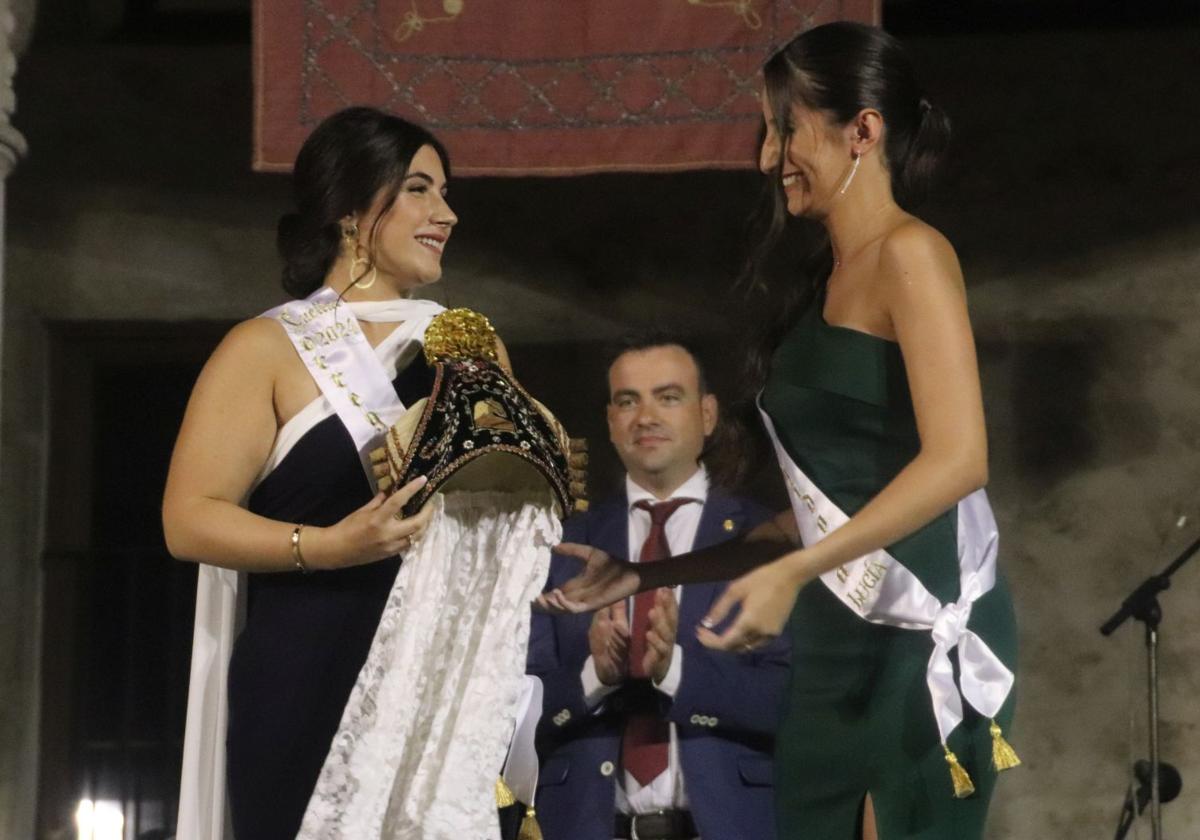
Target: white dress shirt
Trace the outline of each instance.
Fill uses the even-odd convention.
[[[679,758],[678,738],[675,724],[671,722],[667,769],[644,787],[626,771],[616,789],[616,807],[619,813],[638,814],[667,809],[687,809],[688,803]],[[699,503],[681,505],[666,521],[664,528],[672,556],[692,551],[709,489],[709,479],[705,467],[701,467],[668,498],[695,498]],[[634,505],[643,500],[654,502],[664,501],[635,483],[627,475],[626,485],[629,544],[628,556],[632,562],[638,562],[642,546],[649,534],[651,523],[649,512]],[[593,659],[590,655],[582,668],[581,676],[585,701],[590,709],[598,709],[606,697],[620,687],[605,685],[599,680]],[[673,698],[680,685],[683,667],[683,651],[676,642],[668,671],[662,682],[656,684],[656,689]],[[674,592],[677,604],[681,600],[682,587],[676,585]],[[627,614],[632,622],[633,606],[631,598],[627,603]]]

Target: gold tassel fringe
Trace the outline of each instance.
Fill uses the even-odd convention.
[[[990,731],[993,741],[993,765],[998,772],[1019,766],[1021,761],[1010,744],[1003,738],[1002,731],[998,724],[992,719],[990,726]]]
[[[962,767],[954,753],[950,751],[947,745],[943,744],[945,759],[949,766],[954,789],[955,798],[965,798],[975,793],[975,788],[966,770]]]
[[[497,807],[502,808],[511,806],[517,802],[516,798],[512,791],[502,777],[498,777],[495,786],[495,798]]]
[[[536,810],[532,807],[527,807],[526,812],[521,824],[518,836],[518,840],[543,840],[543,836],[536,818]]]

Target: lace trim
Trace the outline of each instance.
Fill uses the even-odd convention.
[[[405,559],[386,604],[373,644],[348,702],[297,837],[303,840],[454,840],[499,838],[493,787],[505,757],[522,691],[531,604],[548,572],[550,549],[562,533],[548,493],[525,495],[484,492],[452,492],[435,496],[432,523],[415,551]]]

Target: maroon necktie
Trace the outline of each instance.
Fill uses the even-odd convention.
[[[668,768],[669,722],[655,714],[631,714],[627,718],[622,741],[622,765],[644,787]],[[665,522],[683,504],[698,500],[687,498],[678,498],[663,502],[637,501],[634,506],[648,511],[651,519],[650,529],[639,556],[639,563],[652,562],[670,557],[671,553],[665,533]],[[635,680],[649,677],[643,667],[646,645],[645,637],[649,624],[648,614],[655,602],[655,590],[650,590],[634,596],[628,659],[628,675]]]

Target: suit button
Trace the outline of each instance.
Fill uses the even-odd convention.
[[[700,716],[697,714],[692,714],[689,720],[690,723],[695,725],[700,723]]]
[[[719,722],[718,718],[714,716],[708,719],[708,724],[711,728],[717,726]]]
[[[615,769],[612,761],[604,761],[600,766],[600,772],[602,776],[608,777],[612,775]]]

